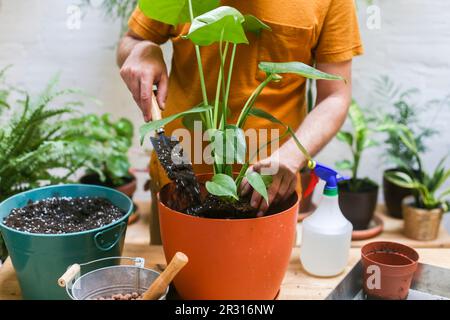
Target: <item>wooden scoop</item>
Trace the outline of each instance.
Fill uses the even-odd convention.
[[[158,300],[165,293],[166,289],[170,283],[178,273],[188,262],[188,258],[185,254],[181,252],[177,252],[172,259],[166,268],[151,285],[143,295],[143,300]]]

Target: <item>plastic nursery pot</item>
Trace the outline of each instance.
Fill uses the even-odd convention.
[[[404,229],[404,233],[407,237],[415,240],[424,241],[428,241],[436,239],[438,235],[443,214],[443,208],[438,208],[430,210],[417,208],[411,205],[411,203],[408,198],[403,205]]]
[[[378,194],[378,186],[375,184],[370,184],[364,185],[364,189],[357,192],[353,192],[349,190],[348,181],[339,182],[339,206],[345,217],[352,223],[354,230],[364,230],[368,228],[369,223],[373,218],[377,202]]]
[[[71,185],[59,185],[40,188],[18,194],[9,198],[0,204],[0,229],[2,233],[21,287],[22,297],[26,299],[69,299],[64,289],[57,286],[57,280],[65,271],[67,267],[75,263],[83,263],[102,258],[114,256],[120,256],[123,248],[128,218],[132,211],[132,201],[125,195],[113,189],[104,187],[78,184]],[[29,200],[36,201],[52,197],[62,197],[60,196],[75,197],[102,197],[107,199],[126,213],[122,218],[102,227],[85,231],[63,234],[41,234],[27,233],[7,227],[3,222],[4,218],[9,215],[12,209],[25,206]]]
[[[298,205],[298,197],[296,193],[286,202],[286,206],[279,213],[258,218],[248,219],[214,219],[197,217],[184,214],[171,209],[165,204],[173,183],[164,187],[159,194],[159,207],[161,234],[166,260],[169,261],[177,251],[184,252],[189,258],[189,262],[183,270],[175,277],[174,282],[177,291],[181,298],[186,299],[274,299],[278,292],[288,266],[294,241],[297,221]],[[199,181],[207,181],[212,175],[199,175]]]
[[[398,171],[398,169],[390,169],[384,171],[383,178],[383,189],[384,199],[386,207],[386,211],[388,215],[395,218],[401,219],[403,218],[402,211],[402,203],[403,199],[411,194],[410,189],[403,188],[391,182],[385,177],[385,173],[394,171]]]
[[[402,300],[407,298],[412,279],[417,267],[419,256],[415,250],[407,246],[398,243],[390,242],[371,242],[362,247],[361,252],[363,268],[363,288],[368,297],[374,299]]]

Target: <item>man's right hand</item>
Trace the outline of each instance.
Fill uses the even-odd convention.
[[[151,96],[154,84],[157,84],[157,100],[161,109],[164,109],[168,88],[168,75],[161,48],[157,45],[149,41],[142,40],[136,43],[132,48],[123,63],[120,70],[120,74],[127,86],[137,104],[143,113],[144,119],[147,122],[152,120],[150,111],[152,101]]]

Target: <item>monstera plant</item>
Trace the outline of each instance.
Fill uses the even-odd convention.
[[[237,9],[226,6],[218,6],[219,1],[149,1],[143,0],[138,3],[142,11],[150,18],[169,24],[175,25],[180,23],[191,22],[189,32],[181,37],[194,43],[198,67],[202,96],[202,100],[198,106],[183,112],[143,125],[140,129],[141,137],[178,118],[195,113],[199,113],[204,128],[210,135],[214,157],[214,176],[206,184],[207,192],[227,201],[235,201],[239,199],[238,187],[245,176],[251,185],[268,202],[267,186],[270,181],[270,177],[265,177],[256,172],[247,171],[253,155],[246,156],[247,150],[243,127],[249,116],[259,117],[285,126],[285,132],[280,138],[289,135],[295,140],[298,147],[310,161],[310,156],[295,135],[293,130],[265,111],[254,107],[258,97],[265,87],[272,82],[280,81],[283,74],[289,73],[312,79],[337,80],[343,80],[341,77],[325,73],[305,64],[298,62],[275,63],[271,62],[259,62],[259,69],[265,72],[266,77],[243,104],[240,114],[236,123],[228,123],[227,116],[234,61],[237,45],[249,43],[245,32],[252,32],[259,33],[263,30],[271,30],[268,26],[253,15],[243,15]],[[218,58],[218,67],[219,71],[215,98],[209,98],[207,94],[203,69],[201,61],[200,46],[207,46],[219,43]],[[232,163],[242,164],[242,168],[236,177],[232,172]],[[226,63],[229,62],[229,69],[225,70]]]

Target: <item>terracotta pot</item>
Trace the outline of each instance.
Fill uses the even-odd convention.
[[[312,198],[314,193],[313,191],[308,197],[302,197],[302,198],[299,205],[300,206],[299,211],[300,214],[309,213],[313,211],[314,207],[312,202]],[[305,171],[300,173],[301,181],[302,192],[304,192],[307,188],[311,180],[311,176],[309,171]]]
[[[412,279],[417,267],[419,256],[415,250],[407,246],[398,243],[390,242],[371,242],[362,247],[361,252],[363,268],[363,285],[364,291],[368,296],[368,298],[377,299],[402,300],[407,298]]]
[[[211,219],[192,216],[175,211],[165,205],[174,184],[168,184],[159,193],[159,209],[161,233],[166,260],[169,261],[177,251],[184,252],[189,258],[189,262],[183,270],[173,279],[176,289],[182,299],[274,299],[278,292],[288,266],[295,237],[299,200],[296,193],[287,203],[287,208],[279,213],[258,218],[248,219]],[[203,175],[198,177],[202,181],[206,180],[212,175]]]
[[[404,203],[403,206],[404,228],[404,233],[407,237],[415,240],[426,241],[433,240],[437,238],[439,231],[443,213],[443,208],[438,208],[430,210],[422,209],[414,207],[408,203]]]
[[[352,224],[354,230],[364,230],[368,228],[369,223],[373,218],[377,202],[378,194],[378,186],[375,184],[366,190],[358,192],[354,192],[350,191],[345,183],[339,183],[339,206],[344,215]]]
[[[411,195],[411,190],[399,186],[393,183],[386,179],[383,173],[383,191],[387,214],[395,218],[401,219],[403,218],[402,211],[402,202],[404,198]],[[383,172],[385,173],[394,171],[398,171],[398,169],[390,169]]]

